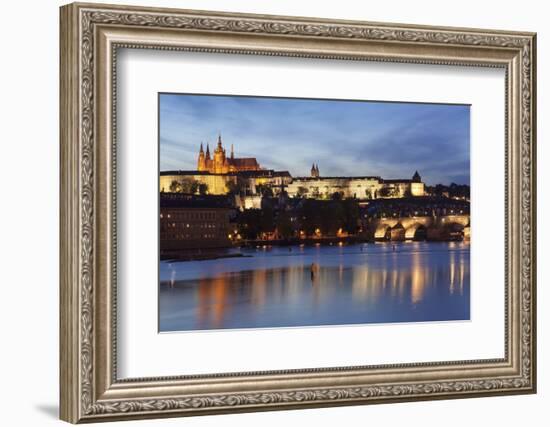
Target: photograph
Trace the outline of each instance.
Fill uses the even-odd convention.
[[[158,93],[159,130],[159,332],[372,324],[404,322],[470,321],[470,105],[331,99],[313,99],[207,94]]]

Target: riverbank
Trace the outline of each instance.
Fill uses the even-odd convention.
[[[229,258],[235,258],[250,257],[249,255],[245,255],[240,253],[179,253],[175,252],[168,254],[161,254],[160,259],[161,261],[170,262],[198,261],[204,261],[220,259]]]
[[[453,234],[446,237],[442,237],[426,239],[376,239],[367,237],[359,236],[333,237],[308,238],[300,239],[295,238],[291,239],[263,240],[253,240],[241,241],[233,247],[242,247],[244,248],[270,246],[297,246],[304,245],[308,246],[321,245],[333,245],[344,244],[348,245],[359,244],[389,243],[420,242],[435,243],[458,242],[467,242],[470,240]]]
[[[309,238],[297,239],[299,238],[285,239],[263,240],[249,240],[243,241],[235,246],[242,247],[273,246],[294,246],[305,245],[312,246],[317,244],[326,245],[332,245],[341,243],[344,244],[373,243],[376,241],[360,236],[347,236],[345,237],[329,237]]]
[[[388,244],[391,248],[397,245],[415,243],[432,243],[436,244],[453,243],[463,243],[468,244],[470,240],[417,241],[411,240],[401,241],[379,240],[365,239],[354,236],[354,237],[303,239],[277,240],[264,240],[242,241],[238,244],[229,247],[204,249],[205,248],[188,249],[176,250],[161,252],[160,261],[167,262],[200,261],[205,261],[229,258],[251,257],[240,250],[248,250],[272,248],[279,248],[290,253],[296,252],[300,249],[306,247],[332,247],[334,246],[345,247],[357,245],[365,245],[372,246],[380,244]]]

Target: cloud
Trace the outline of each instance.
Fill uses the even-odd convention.
[[[318,163],[322,175],[374,175],[386,178],[409,178],[417,169],[428,184],[456,182],[469,184],[470,166],[470,128],[469,107],[461,105],[311,100],[279,98],[185,95],[162,94],[160,106],[160,154],[161,169],[195,169],[199,143],[209,143],[212,149],[220,131],[226,148],[234,144],[236,157],[256,157],[262,166],[279,170],[289,170],[293,176],[308,175],[312,163]]]

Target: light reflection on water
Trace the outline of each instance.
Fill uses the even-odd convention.
[[[467,320],[470,316],[470,298],[469,245],[462,243],[416,243],[378,244],[340,246],[278,247],[251,249],[235,249],[230,252],[240,251],[245,257],[227,258],[205,261],[161,262],[160,275],[160,331],[172,331],[350,324],[458,320]]]

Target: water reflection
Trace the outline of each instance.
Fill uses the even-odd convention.
[[[398,244],[395,250],[387,245],[318,247],[282,248],[266,248],[242,250],[247,257],[175,263],[161,263],[160,310],[160,331],[317,325],[417,321],[454,320],[469,319],[469,246],[465,244],[431,243]]]

